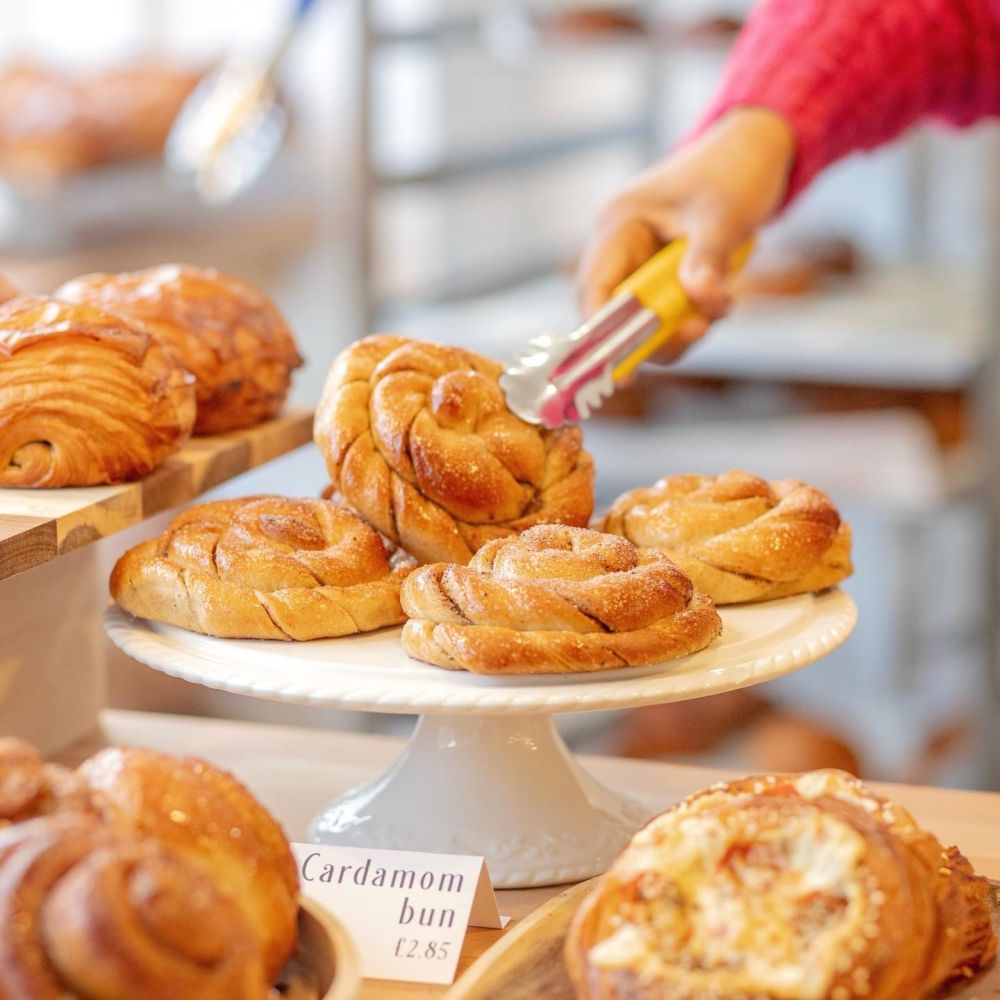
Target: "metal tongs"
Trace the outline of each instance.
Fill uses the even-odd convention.
[[[662,249],[617,288],[610,301],[570,335],[544,334],[530,341],[500,379],[510,409],[523,420],[553,428],[587,418],[644,362],[669,341],[695,310],[678,279],[678,269],[686,248],[686,240],[675,240]],[[741,269],[753,248],[750,240],[734,253],[730,263],[730,273]]]
[[[282,144],[288,119],[278,99],[274,78],[309,9],[316,0],[296,0],[294,12],[279,36],[267,52],[253,57],[234,51],[198,84],[182,108],[173,126],[165,147],[166,164],[174,176],[187,179],[203,199],[210,202],[225,202],[232,199],[255,181],[270,164]]]

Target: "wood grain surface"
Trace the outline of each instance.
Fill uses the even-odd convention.
[[[307,443],[312,437],[312,410],[295,408],[278,417],[249,429],[217,436],[193,438],[183,448],[145,478],[137,482],[111,486],[40,490],[26,489],[0,489],[0,581],[56,558],[60,555],[131,526],[152,515],[187,502],[223,482]]]

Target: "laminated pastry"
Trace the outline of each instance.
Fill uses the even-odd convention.
[[[190,436],[195,417],[194,381],[157,339],[127,320],[88,305],[67,304],[49,298],[21,296],[0,305],[0,487],[51,487],[96,485],[138,479],[159,465]]]
[[[722,624],[709,597],[697,591],[678,568],[657,552],[641,552],[623,538],[586,529],[560,525],[543,525],[530,528],[518,536],[494,540],[481,547],[467,566],[441,563],[417,568],[404,583],[401,602],[410,619],[403,628],[402,646],[410,656],[442,667],[488,674],[534,674],[583,672],[658,663],[687,655],[708,646],[720,633]]]
[[[977,876],[957,848],[945,848],[907,814],[845,773],[820,771],[797,775],[754,777],[707,789],[666,812],[638,832],[573,918],[566,944],[566,961],[580,1000],[734,1000],[751,997],[767,1000],[925,1000],[953,979],[973,976],[993,959],[996,944],[990,921],[987,880]]]
[[[399,553],[390,553],[376,531],[355,515],[326,500],[260,496],[200,504],[177,515],[161,535],[129,550],[115,563],[110,582],[111,597],[129,614],[220,637],[306,640],[365,632],[404,621],[398,591],[413,562]]]
[[[195,376],[198,405],[195,434],[214,434],[251,426],[275,415],[284,403],[291,382],[291,371],[302,364],[291,332],[277,307],[264,293],[242,281],[214,270],[172,263],[134,272],[85,275],[63,284],[54,295],[63,301],[86,302],[132,321],[139,321],[154,335],[166,343],[183,366]]]
[[[134,997],[150,1000],[267,1000],[269,983],[261,953],[237,904],[217,885],[207,870],[164,844],[82,814],[67,814],[38,819],[0,830],[0,995],[8,1000],[121,1000]]]
[[[334,487],[349,506],[421,562],[441,560],[464,564],[484,543],[544,522],[585,526],[593,510],[593,465],[577,426],[550,430],[528,424],[511,413],[498,382],[503,366],[466,350],[377,334],[352,345],[337,358],[328,376],[315,420],[315,440],[325,458]]]
[[[630,490],[617,499],[599,525],[606,531],[628,538],[642,549],[656,549],[675,563],[719,605],[764,600],[817,591],[835,585],[851,574],[851,531],[825,493],[795,480],[770,482],[744,471],[731,471],[719,476],[676,475],[663,478],[652,487]]]
[[[112,748],[99,753],[84,763],[78,771],[94,795],[102,819],[110,825],[151,838],[205,870],[234,903],[260,944],[267,978],[273,980],[295,949],[298,884],[297,866],[280,825],[236,778],[200,759],[176,757],[148,750]]]

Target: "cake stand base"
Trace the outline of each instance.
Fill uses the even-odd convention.
[[[310,836],[313,842],[485,856],[495,886],[509,888],[577,882],[603,872],[639,825],[649,819],[650,811],[602,786],[573,759],[548,715],[451,716],[427,714],[419,719],[411,740],[398,760],[379,779],[343,794],[311,823]]]

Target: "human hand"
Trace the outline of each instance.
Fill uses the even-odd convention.
[[[728,113],[697,139],[639,176],[604,208],[586,247],[578,274],[581,306],[585,314],[591,314],[608,300],[615,288],[668,242],[685,236],[689,245],[680,266],[679,279],[698,310],[655,358],[662,362],[674,360],[703,335],[712,321],[725,314],[731,303],[724,284],[730,255],[776,212],[782,201],[796,150],[792,129],[782,117],[767,109],[739,108]]]

